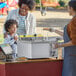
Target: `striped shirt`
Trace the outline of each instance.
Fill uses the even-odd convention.
[[[23,16],[19,15],[19,22],[18,27],[19,25],[17,32],[19,34],[25,35],[26,33],[25,27],[26,28],[25,26],[27,25],[25,25],[26,23],[25,24],[26,20],[26,16]]]

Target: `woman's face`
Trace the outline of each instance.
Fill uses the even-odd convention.
[[[14,24],[8,28],[8,32],[11,34],[15,34],[17,32],[17,28],[16,24]]]
[[[75,12],[72,7],[68,6],[68,11],[70,16],[71,14],[73,17],[74,12]]]
[[[20,8],[20,12],[19,10],[20,15],[25,16],[28,14],[29,8],[26,4],[22,4]]]

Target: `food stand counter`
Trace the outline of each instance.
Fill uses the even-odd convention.
[[[0,61],[0,76],[62,76],[62,68],[63,60],[61,59],[39,59],[35,60],[29,60],[21,61],[7,62]]]

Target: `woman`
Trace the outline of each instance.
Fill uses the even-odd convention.
[[[15,10],[10,11],[8,15],[6,20],[13,19],[17,21],[18,23],[18,32],[16,32],[20,35],[31,35],[35,34],[36,22],[36,20],[32,13],[28,12],[34,9],[35,4],[34,0],[19,0],[18,4],[19,6],[19,8]]]
[[[61,35],[63,35],[64,39],[64,43],[62,44],[55,44],[55,48],[64,47],[64,58],[63,69],[62,76],[76,76],[76,1],[74,0],[69,2],[69,7],[68,8],[69,14],[73,16],[72,20],[69,22],[69,24],[64,27],[64,36],[62,32]],[[54,30],[57,34],[57,30],[53,29],[52,30],[53,32]],[[45,30],[50,30],[51,31],[51,29],[47,29]],[[59,31],[58,32],[59,34]]]

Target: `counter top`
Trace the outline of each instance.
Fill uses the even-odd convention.
[[[9,62],[5,62],[0,60],[0,64],[8,64],[11,63],[9,64],[16,63],[28,63],[41,62],[45,62],[58,61],[63,61],[63,59],[55,59],[49,58],[47,59],[37,59],[27,60],[29,59],[23,60],[13,61]]]

